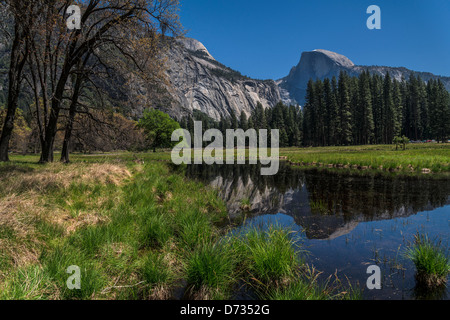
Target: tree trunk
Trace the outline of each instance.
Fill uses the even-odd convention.
[[[53,141],[48,141],[49,139],[45,141],[44,141],[41,148],[42,148],[41,154],[39,162],[40,163],[42,164],[45,163],[53,162]]]
[[[26,31],[21,31],[22,28],[16,24],[15,29],[14,39],[12,47],[9,71],[9,80],[8,99],[7,112],[0,138],[0,161],[2,162],[9,161],[9,145],[14,127],[14,121],[16,112],[18,105],[18,98],[20,93],[22,72],[28,53],[28,48],[23,45],[26,37],[25,35]]]
[[[70,142],[73,125],[73,120],[71,117],[69,120],[70,124],[68,123],[66,127],[65,136],[64,138],[60,161],[63,163],[69,163],[70,161],[69,156],[69,152]]]
[[[59,113],[61,108],[61,103],[66,83],[69,76],[72,65],[66,62],[57,85],[54,96],[52,97],[51,110],[48,123],[45,129],[45,139],[42,143],[42,148],[41,157],[39,162],[44,163],[53,162],[53,154],[54,142],[57,131],[57,126],[59,117]]]
[[[70,141],[72,134],[74,119],[76,115],[76,107],[78,100],[79,86],[80,88],[80,86],[77,79],[77,84],[75,90],[72,100],[69,112],[69,117],[68,122],[66,126],[65,133],[60,161],[63,163],[70,163],[69,154]]]
[[[57,110],[52,108],[52,110],[49,118],[49,122],[46,128],[45,133],[45,139],[42,143],[42,149],[39,163],[46,163],[53,162],[53,150],[55,137],[57,129],[57,123],[59,115],[59,105]]]
[[[64,163],[69,163],[70,161],[69,157],[70,141],[72,134],[74,120],[77,112],[77,107],[82,85],[84,80],[83,74],[77,74],[76,79],[72,96],[71,103],[69,109],[69,117],[68,122],[66,126],[60,162]],[[90,56],[90,53],[88,53],[80,67],[80,68],[84,68]]]
[[[9,144],[12,134],[12,132],[14,128],[14,119],[17,105],[16,107],[12,107],[11,104],[8,104],[7,114],[6,117],[5,122],[3,126],[2,132],[0,140],[0,162],[5,162],[9,161]]]

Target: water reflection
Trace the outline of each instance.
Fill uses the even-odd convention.
[[[186,169],[188,176],[197,178],[217,189],[221,198],[225,200],[231,218],[239,220],[247,209],[253,216],[270,215],[281,213],[292,217],[297,225],[301,227],[308,239],[331,240],[349,233],[361,222],[378,221],[410,216],[419,212],[432,210],[439,207],[450,205],[450,184],[448,180],[422,179],[415,177],[392,177],[345,175],[338,172],[327,172],[311,170],[303,171],[283,163],[277,176],[261,176],[259,166],[244,165],[190,166]]]
[[[448,245],[450,238],[450,184],[448,179],[431,179],[412,177],[363,176],[313,170],[301,170],[283,163],[277,176],[260,176],[260,167],[245,165],[227,166],[190,166],[186,168],[188,177],[197,179],[217,189],[220,197],[226,202],[230,217],[238,225],[237,230],[253,225],[264,226],[275,223],[298,232],[304,240],[303,244],[310,253],[306,261],[324,273],[324,278],[336,274],[363,289],[365,299],[450,299],[450,286],[429,292],[416,285],[414,264],[402,256],[402,251],[410,242],[417,232],[429,234],[430,238],[439,237]],[[364,290],[367,278],[367,266],[375,264],[381,267],[383,276],[381,290]]]

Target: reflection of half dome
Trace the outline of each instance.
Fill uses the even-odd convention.
[[[386,220],[402,217],[407,217],[421,211],[431,210],[435,208],[450,204],[450,185],[442,180],[415,179],[413,184],[409,178],[398,177],[394,179],[346,175],[339,173],[327,173],[310,170],[304,171],[293,168],[286,164],[282,164],[278,175],[271,177],[261,177],[259,167],[250,165],[220,166],[188,166],[188,174],[197,177],[218,190],[219,195],[226,203],[231,219],[239,217],[242,211],[241,206],[243,200],[250,203],[252,216],[282,213],[291,216],[297,225],[301,227],[308,239],[335,239],[352,231],[360,222]],[[310,207],[311,200],[321,203],[325,206],[325,212],[313,212]]]

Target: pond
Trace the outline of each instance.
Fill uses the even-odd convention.
[[[350,283],[363,289],[363,299],[397,300],[402,299],[450,299],[449,287],[432,292],[425,292],[416,287],[414,265],[403,256],[405,248],[414,240],[414,235],[419,232],[433,239],[440,239],[447,248],[450,237],[450,184],[448,179],[434,179],[418,177],[372,176],[309,169],[305,171],[282,162],[277,176],[261,176],[259,166],[243,165],[192,165],[187,168],[187,175],[217,189],[219,195],[226,203],[231,220],[235,222],[237,230],[254,225],[265,227],[274,224],[297,231],[300,236],[301,248],[310,252],[305,257],[306,262],[322,272],[321,278],[325,281],[330,275],[335,275],[344,283]],[[367,269],[369,265],[378,265],[382,272],[382,287],[379,291],[366,289]]]

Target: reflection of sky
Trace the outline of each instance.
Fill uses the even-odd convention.
[[[377,264],[381,267],[383,275],[382,285],[384,289],[377,291],[365,290],[365,297],[371,299],[410,299],[415,285],[413,264],[402,256],[405,247],[410,243],[417,232],[428,235],[430,239],[440,238],[447,249],[450,241],[450,205],[430,211],[423,212],[404,218],[366,222],[361,222],[350,232],[332,240],[309,240],[302,235],[301,241],[310,254],[307,258],[308,263],[312,264],[327,276],[336,272],[339,278],[344,281],[347,276],[352,283],[358,282],[361,286],[365,286],[367,278],[366,270],[369,265]],[[292,217],[280,213],[275,215],[267,215],[259,216],[247,221],[240,229],[250,227],[266,227],[270,225],[277,225],[281,227],[301,232],[302,228],[296,225]],[[450,298],[450,291],[448,287],[446,300]]]
[[[447,181],[443,180],[412,179],[406,178],[391,179],[379,177],[366,177],[341,175],[330,173],[297,170],[285,165],[276,177],[263,179],[246,166],[238,167],[234,166],[231,171],[229,167],[219,167],[215,170],[191,167],[190,175],[200,176],[208,183],[218,190],[220,197],[225,200],[231,219],[243,219],[242,204],[244,200],[251,203],[252,209],[247,215],[247,221],[232,232],[238,232],[249,227],[266,227],[270,225],[277,225],[294,231],[303,246],[310,254],[304,259],[323,273],[324,278],[336,273],[346,283],[346,276],[353,283],[359,282],[361,288],[365,287],[368,276],[366,272],[368,266],[378,263],[383,273],[383,289],[379,291],[366,290],[365,297],[369,299],[414,299],[415,269],[412,263],[403,257],[404,250],[417,232],[426,233],[432,239],[439,236],[448,248],[450,233],[450,189]],[[315,210],[310,209],[314,203]]]

